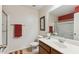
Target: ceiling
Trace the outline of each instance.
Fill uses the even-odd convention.
[[[20,6],[27,7],[28,7],[38,10],[44,7],[46,5],[22,5]]]
[[[46,5],[29,5],[29,7],[33,8],[38,10],[44,7]]]
[[[52,14],[56,16],[60,16],[70,13],[74,12],[74,10],[76,6],[77,5],[61,5],[61,6],[50,12]],[[45,8],[50,7],[51,7],[51,5],[27,5],[28,7],[33,8],[37,10],[47,9]],[[25,5],[25,7],[26,7],[26,6]]]
[[[39,10],[45,9],[46,10],[50,8],[50,7],[54,5],[25,5],[27,6],[23,5],[23,6],[27,7],[26,6],[34,9]]]
[[[56,16],[60,16],[70,13],[74,12],[74,10],[76,6],[77,5],[64,5],[60,7],[51,12],[50,13]]]

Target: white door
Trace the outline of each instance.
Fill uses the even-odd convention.
[[[74,38],[75,40],[79,40],[79,12],[77,13],[75,13],[74,16]]]

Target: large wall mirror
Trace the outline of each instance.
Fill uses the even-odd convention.
[[[49,23],[51,23],[50,27],[51,26],[55,27],[54,28],[54,32],[56,32],[58,36],[70,39],[72,39],[73,41],[74,37],[74,11],[75,5],[64,5],[60,7],[55,10],[50,12],[49,15],[50,19],[49,17]],[[51,21],[52,21],[53,22],[51,22]]]

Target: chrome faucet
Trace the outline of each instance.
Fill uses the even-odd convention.
[[[51,38],[51,33],[47,33],[48,40],[49,39]]]

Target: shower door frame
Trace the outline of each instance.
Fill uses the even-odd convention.
[[[2,14],[3,12],[6,17],[6,45],[5,43],[6,47],[8,43],[8,17],[7,13],[3,10],[2,9]],[[3,16],[2,15],[2,17],[3,17]],[[3,19],[2,18],[2,20],[3,20]],[[2,23],[2,25],[3,25],[3,24]],[[3,38],[2,37],[2,39],[3,39]],[[3,43],[2,42],[2,44],[3,44]]]

